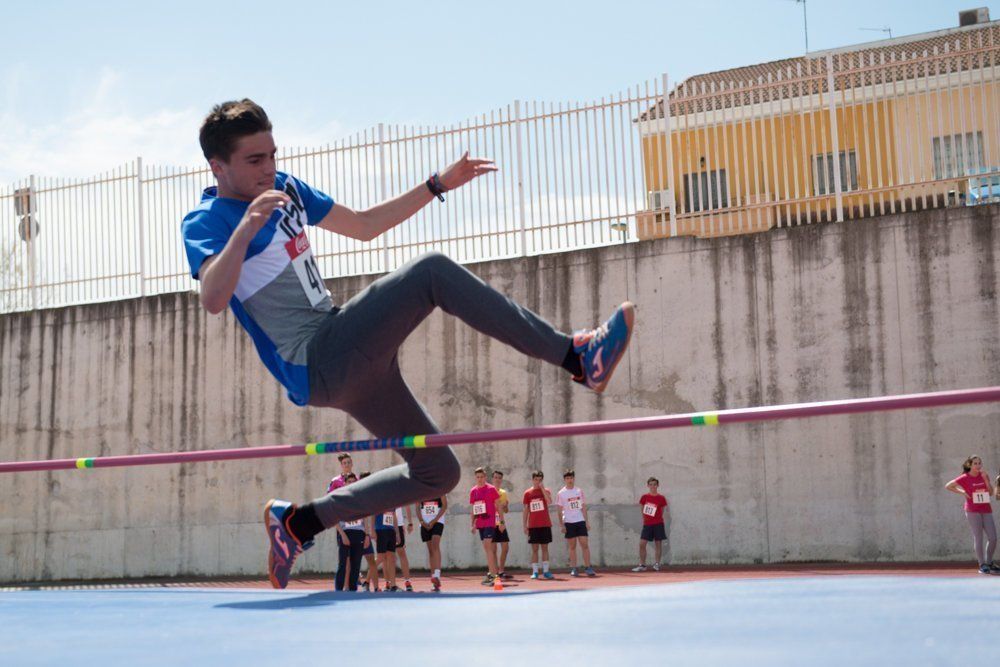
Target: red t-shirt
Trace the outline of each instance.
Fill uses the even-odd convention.
[[[659,525],[664,523],[663,513],[668,504],[667,500],[663,495],[657,494],[654,495],[646,493],[640,498],[639,504],[642,509],[643,517],[643,525]]]
[[[979,513],[991,513],[991,508],[988,493],[988,485],[985,476],[981,474],[975,478],[968,473],[964,473],[954,480],[967,494],[964,509],[966,512]],[[986,494],[984,503],[976,503],[969,497],[975,493],[982,493]]]
[[[331,479],[331,480],[328,486],[327,493],[330,493],[337,489],[342,487],[346,485],[346,481],[345,476],[342,474]]]
[[[495,513],[495,504],[497,499],[499,499],[499,493],[495,487],[487,483],[481,487],[475,486],[471,489],[469,501],[477,530],[478,528],[496,527]]]
[[[528,528],[552,527],[552,524],[548,509],[548,501],[543,489],[536,489],[532,487],[525,491],[523,498],[524,511],[528,512]]]

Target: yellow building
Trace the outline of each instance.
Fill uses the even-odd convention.
[[[977,23],[951,29],[808,54],[801,57],[695,76],[678,85],[667,95],[670,112],[665,118],[662,101],[637,119],[642,143],[647,209],[636,216],[639,239],[676,235],[714,236],[767,230],[773,227],[861,217],[966,203],[1000,194],[1000,22],[990,22],[982,9]]]

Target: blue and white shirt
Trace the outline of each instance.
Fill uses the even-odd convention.
[[[287,390],[289,399],[297,405],[306,405],[310,395],[307,367],[307,349],[309,341],[334,306],[320,274],[305,231],[306,226],[318,224],[334,205],[333,198],[280,171],[275,178],[275,189],[285,192],[292,202],[276,211],[249,244],[230,306],[235,316],[250,335],[264,364]],[[184,243],[193,278],[198,279],[200,268],[205,259],[222,251],[249,206],[249,202],[219,197],[215,186],[205,189],[200,205],[185,216],[182,225]]]

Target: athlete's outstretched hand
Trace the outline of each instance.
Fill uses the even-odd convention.
[[[446,191],[453,190],[469,182],[479,176],[496,171],[499,169],[491,159],[471,158],[467,150],[461,158],[446,168],[440,175],[440,180]]]
[[[243,220],[256,230],[261,229],[270,218],[273,211],[286,205],[291,201],[289,196],[283,192],[272,189],[266,191],[259,195],[249,204],[247,209],[243,216]]]

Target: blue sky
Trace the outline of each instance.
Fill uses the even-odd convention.
[[[318,145],[379,122],[406,124],[451,124],[518,100],[589,101],[668,72],[674,81],[695,74],[803,54],[802,6],[791,0],[607,1],[403,2],[215,2],[70,2],[40,0],[3,6],[4,33],[0,55],[0,184],[34,173],[51,176],[86,176],[142,155],[147,163],[188,165],[199,162],[196,134],[199,121],[214,102],[247,95],[263,105],[273,119],[279,144]],[[808,0],[810,51],[881,39],[884,34],[860,29],[890,27],[895,37],[957,26],[959,10],[978,6],[975,0]],[[1000,19],[1000,4],[986,3],[993,19]]]

